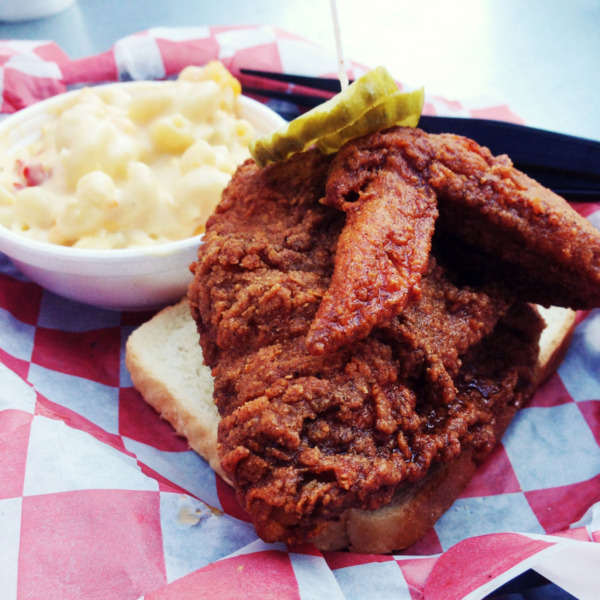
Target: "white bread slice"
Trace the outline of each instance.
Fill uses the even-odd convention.
[[[167,307],[134,331],[128,339],[126,347],[126,364],[133,383],[145,400],[165,419],[170,423],[178,434],[186,438],[191,448],[201,455],[219,475],[228,480],[221,468],[217,452],[217,429],[220,417],[212,398],[213,390],[213,380],[210,369],[204,365],[196,326],[191,316],[186,299],[174,305]]]
[[[539,344],[540,348],[538,360],[539,370],[538,380],[538,385],[542,383],[555,372],[562,361],[568,349],[573,333],[576,321],[576,313],[569,309],[554,307],[547,307],[537,306],[538,312],[545,321],[546,326],[541,335]]]
[[[204,366],[195,323],[191,317],[186,299],[164,309],[134,331],[128,339],[126,349],[126,364],[134,385],[150,405],[173,426],[177,433],[185,437],[192,448],[208,461],[213,469],[227,480],[221,468],[217,451],[217,427],[220,419],[212,398],[213,383],[210,369]],[[335,550],[345,548],[362,553],[387,553],[410,546],[424,535],[451,505],[471,478],[477,468],[478,458],[468,451],[449,464],[437,464],[422,481],[401,486],[390,504],[373,511],[351,509],[346,511],[339,522],[330,524],[314,542],[323,550]],[[555,371],[567,350],[575,324],[575,314],[572,310],[554,307],[545,309],[537,307],[546,324],[540,340],[538,385]],[[500,436],[512,418],[510,413],[504,423],[498,423],[497,432]]]

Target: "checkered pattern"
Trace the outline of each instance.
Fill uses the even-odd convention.
[[[156,28],[120,39],[112,49],[99,55],[72,60],[53,42],[0,41],[0,91],[2,95],[1,113],[11,113],[33,103],[74,87],[105,82],[168,78],[176,76],[185,66],[192,64],[202,65],[211,60],[219,60],[246,85],[252,85],[253,77],[240,74],[240,69],[245,67],[318,76],[337,76],[338,68],[337,57],[324,51],[321,47],[280,29],[265,26]],[[494,118],[516,122],[523,122],[506,104],[489,105],[468,104],[427,94],[424,109],[425,114]],[[352,61],[346,61],[349,78],[356,78],[368,70],[365,66]],[[290,86],[273,82],[273,88],[287,90]]]
[[[74,598],[155,599],[203,597],[356,600],[369,597],[406,599],[478,597],[531,566],[578,595],[582,582],[600,588],[597,569],[582,570],[581,565],[597,564],[600,536],[600,310],[581,317],[571,350],[559,371],[516,418],[506,436],[452,508],[419,543],[399,556],[369,556],[344,553],[321,553],[311,545],[291,548],[261,543],[229,487],[140,399],[124,366],[124,344],[130,332],[151,315],[102,311],[73,303],[42,289],[25,278],[0,254],[0,582],[2,598]],[[219,58],[236,74],[243,65],[313,74],[336,73],[336,61],[316,46],[287,33],[267,27],[157,29],[123,39],[105,54],[71,62],[53,43],[0,42],[3,112],[10,112],[81,82],[171,77],[188,64]],[[427,112],[484,116],[517,120],[507,107],[470,107],[438,98],[427,98]],[[600,205],[581,205],[579,210],[600,226]],[[352,77],[360,73],[363,67],[351,64]]]

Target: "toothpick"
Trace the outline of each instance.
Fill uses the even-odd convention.
[[[343,90],[347,87],[349,82],[345,67],[344,59],[343,55],[340,31],[336,0],[330,0],[332,16],[338,61],[338,76],[340,81],[341,89]]]

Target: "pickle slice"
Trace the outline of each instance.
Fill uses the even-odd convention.
[[[405,93],[398,91],[385,97],[377,104],[371,108],[353,123],[331,134],[322,136],[316,140],[316,146],[325,154],[336,152],[343,144],[352,139],[396,125],[400,126],[417,127],[424,103],[424,90],[421,88],[414,91]]]
[[[250,151],[257,164],[262,167],[270,163],[285,160],[294,153],[305,150],[320,138],[333,134],[350,126],[386,98],[398,93],[397,85],[386,68],[379,66],[356,80],[344,90],[329,100],[307,112],[271,134],[255,141],[251,146]],[[397,119],[393,119],[387,126],[393,125]]]

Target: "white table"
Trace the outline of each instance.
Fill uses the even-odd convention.
[[[596,0],[412,0],[337,0],[345,56],[371,66],[384,63],[396,78],[411,85],[424,85],[428,93],[452,99],[506,103],[530,125],[600,140],[600,3]],[[72,59],[108,50],[116,40],[134,32],[157,26],[248,24],[264,23],[281,27],[318,42],[335,52],[329,0],[166,1],[162,0],[77,0],[72,7],[54,17],[21,23],[0,23],[0,38],[54,39]]]

